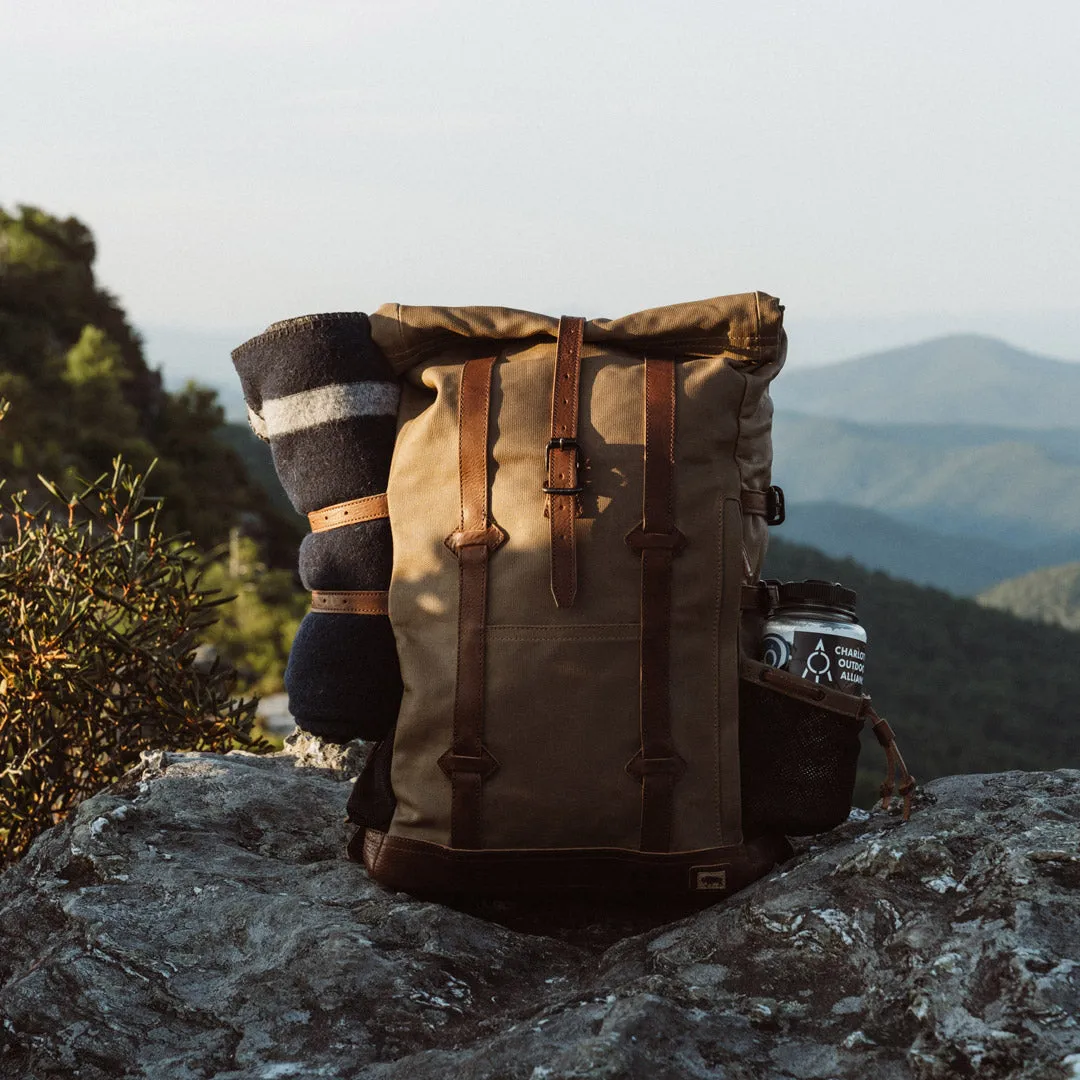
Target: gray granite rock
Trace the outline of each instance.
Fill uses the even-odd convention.
[[[0,1077],[27,1079],[259,1080],[318,1077],[353,1080],[641,1078],[1080,1078],[1080,771],[955,777],[929,784],[909,825],[879,811],[810,842],[773,875],[722,904],[674,922],[657,912],[522,909],[503,902],[466,913],[383,890],[344,857],[344,800],[363,755],[300,736],[279,756],[154,754],[115,787],[91,799],[0,879]]]

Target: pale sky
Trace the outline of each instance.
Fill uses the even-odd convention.
[[[801,326],[810,341],[815,326],[859,352],[876,327],[980,330],[1051,355],[1080,359],[1080,7],[1078,0],[805,0],[801,2],[422,0],[326,2],[0,0],[0,206],[26,202],[85,221],[99,239],[98,275],[137,323],[248,335],[277,319],[312,311],[372,309],[382,303],[488,303],[594,316],[760,288],[783,299],[795,358]]]

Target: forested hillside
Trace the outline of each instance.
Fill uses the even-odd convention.
[[[193,385],[173,394],[164,391],[160,374],[147,366],[139,339],[117,301],[94,280],[95,242],[89,230],[75,218],[61,220],[29,206],[13,214],[0,210],[0,397],[11,403],[0,441],[0,471],[9,489],[35,486],[38,473],[71,490],[79,476],[91,479],[108,470],[117,454],[141,471],[157,458],[149,487],[152,494],[164,498],[163,524],[171,531],[188,531],[205,551],[225,541],[232,526],[240,524],[260,541],[274,563],[293,558],[295,526],[268,504],[262,489],[253,484],[239,455],[220,439],[224,418],[213,391]]]
[[[810,549],[772,539],[765,574],[782,579],[822,578],[841,582],[857,590],[859,616],[869,635],[866,686],[880,712],[891,721],[912,771],[921,779],[961,772],[1080,767],[1080,635],[1062,628],[1035,623],[930,589],[865,570],[853,562],[830,559]],[[867,741],[861,762],[864,779],[876,774],[880,757],[875,742]]]
[[[833,502],[789,503],[783,530],[784,538],[819,550],[835,558],[851,558],[867,568],[880,570],[899,578],[969,597],[999,582],[1026,572],[1044,562],[1045,549],[1018,548],[976,535],[956,536],[938,532],[931,528],[908,524],[875,510]],[[1080,555],[1080,536],[1073,544]]]

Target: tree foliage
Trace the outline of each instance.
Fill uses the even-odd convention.
[[[75,218],[62,220],[25,205],[14,215],[0,210],[0,395],[14,404],[0,446],[0,473],[18,486],[33,489],[38,474],[49,476],[68,494],[77,490],[80,476],[99,476],[117,455],[144,473],[152,459],[159,462],[151,477],[152,494],[163,497],[162,524],[168,531],[187,531],[204,551],[224,542],[237,523],[267,543],[276,556],[295,546],[297,526],[271,504],[250,478],[240,456],[220,438],[225,418],[213,391],[193,384],[178,393],[165,392],[160,374],[147,366],[140,340],[115,298],[97,284],[92,270],[97,247],[89,230]]]

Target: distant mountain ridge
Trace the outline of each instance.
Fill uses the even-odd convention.
[[[778,407],[812,415],[838,417],[861,423],[965,423],[1036,429],[1080,427],[1080,364],[1038,356],[991,337],[969,334],[943,337],[819,367],[799,369],[789,364],[773,384],[772,395]],[[798,355],[797,327],[792,326],[792,355]]]
[[[784,489],[791,503],[832,502],[872,509],[900,521],[950,535],[971,535],[1018,547],[1051,549],[1050,558],[1058,563],[1073,557],[1068,554],[1055,555],[1059,542],[1068,546],[1080,532],[1080,431],[1045,430],[1028,432],[998,427],[951,425],[896,425],[863,423],[780,411],[773,424],[773,479]]]
[[[786,523],[775,532],[782,540],[809,545],[834,558],[851,558],[869,569],[882,571],[914,583],[939,588],[970,597],[1004,580],[1024,574],[1049,562],[1080,555],[1080,536],[1064,538],[1050,546],[1021,548],[973,535],[947,535],[927,527],[905,523],[875,510],[832,502],[789,503]]]
[[[978,602],[986,607],[1008,612],[1018,617],[1056,625],[1073,630],[1080,630],[1080,560],[1059,566],[1046,567],[1016,578],[1002,582],[979,595]]]

